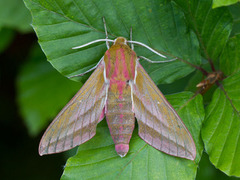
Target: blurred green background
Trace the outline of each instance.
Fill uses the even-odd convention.
[[[77,91],[81,87],[81,83],[77,83],[67,79],[57,72],[46,59],[37,42],[37,38],[31,26],[31,16],[21,0],[0,0],[0,60],[1,58],[0,73],[1,93],[0,97],[1,123],[0,127],[1,139],[1,179],[51,179],[60,179],[66,161],[70,153],[64,153],[40,157],[38,153],[38,145],[41,137],[50,120],[54,118],[57,113],[71,98]],[[233,177],[229,177],[214,167],[209,161],[208,155],[204,153],[199,166],[196,179],[218,179],[216,180],[238,179]],[[191,75],[190,75],[173,84],[163,85],[160,86],[163,92],[168,94],[173,93],[166,90],[173,86],[178,86],[178,89],[184,89]],[[32,101],[39,102],[33,105]]]

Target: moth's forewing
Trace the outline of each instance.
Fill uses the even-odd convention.
[[[45,132],[43,136],[39,145],[39,153],[40,155],[57,153],[68,150],[72,148],[85,142],[93,137],[96,133],[96,128],[97,124],[102,116],[102,112],[104,108],[106,101],[107,86],[104,80],[104,61],[102,61],[97,68],[92,74],[88,80],[73,98],[61,111],[53,121]]]
[[[188,130],[178,115],[172,107],[167,101],[163,95],[140,64],[138,61],[137,66],[137,74],[135,82],[132,85],[133,95],[134,109],[135,115],[138,121],[139,129],[139,135],[142,139],[155,148],[168,154],[175,156],[192,160],[194,160],[196,156],[196,149],[195,144]]]

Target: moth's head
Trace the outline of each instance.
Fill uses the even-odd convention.
[[[119,37],[114,40],[114,45],[119,44],[125,44],[126,45],[127,44],[127,40],[123,37]]]

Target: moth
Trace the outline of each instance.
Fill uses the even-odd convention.
[[[118,155],[122,157],[126,156],[129,150],[129,143],[134,129],[136,116],[138,124],[138,134],[146,143],[159,150],[170,155],[188,159],[194,160],[196,156],[196,149],[195,144],[190,133],[177,113],[151,79],[139,62],[139,58],[133,50],[133,44],[137,44],[145,47],[157,54],[166,58],[165,56],[157,52],[148,46],[136,41],[127,41],[124,37],[119,37],[114,40],[108,39],[106,24],[104,20],[104,24],[106,35],[106,39],[99,39],[73,49],[81,48],[100,41],[105,41],[108,49],[97,65],[88,71],[96,68],[87,81],[72,99],[60,112],[47,129],[42,138],[39,147],[39,155],[58,153],[67,150],[84,143],[92,138],[96,133],[97,124],[106,116],[107,123],[113,140],[115,144],[115,149]],[[152,62],[152,61],[144,57],[140,57],[146,60]],[[113,42],[111,48],[108,42]],[[131,49],[128,44],[131,43]],[[133,37],[131,32],[130,37]]]

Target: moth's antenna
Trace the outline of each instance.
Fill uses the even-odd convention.
[[[133,43],[144,47],[148,49],[154,53],[164,58],[168,58],[167,57],[161,54],[150,47],[140,42],[136,41],[126,41],[129,43]]]
[[[114,40],[108,39],[98,39],[93,41],[92,41],[88,43],[84,44],[80,46],[74,47],[71,49],[79,49],[90,45],[98,42],[114,42]]]
[[[164,63],[174,61],[178,59],[176,58],[164,61],[153,61],[147,58],[142,56],[138,56],[139,59],[143,59],[151,63]]]
[[[106,39],[108,39],[108,35],[107,30],[105,18],[103,16],[104,30],[105,28]],[[111,48],[110,47],[109,42],[107,40],[106,43],[107,49]]]
[[[96,65],[90,69],[80,74],[75,75],[68,77],[69,79],[75,77],[82,76],[95,69],[96,69],[103,59],[103,56]]]

